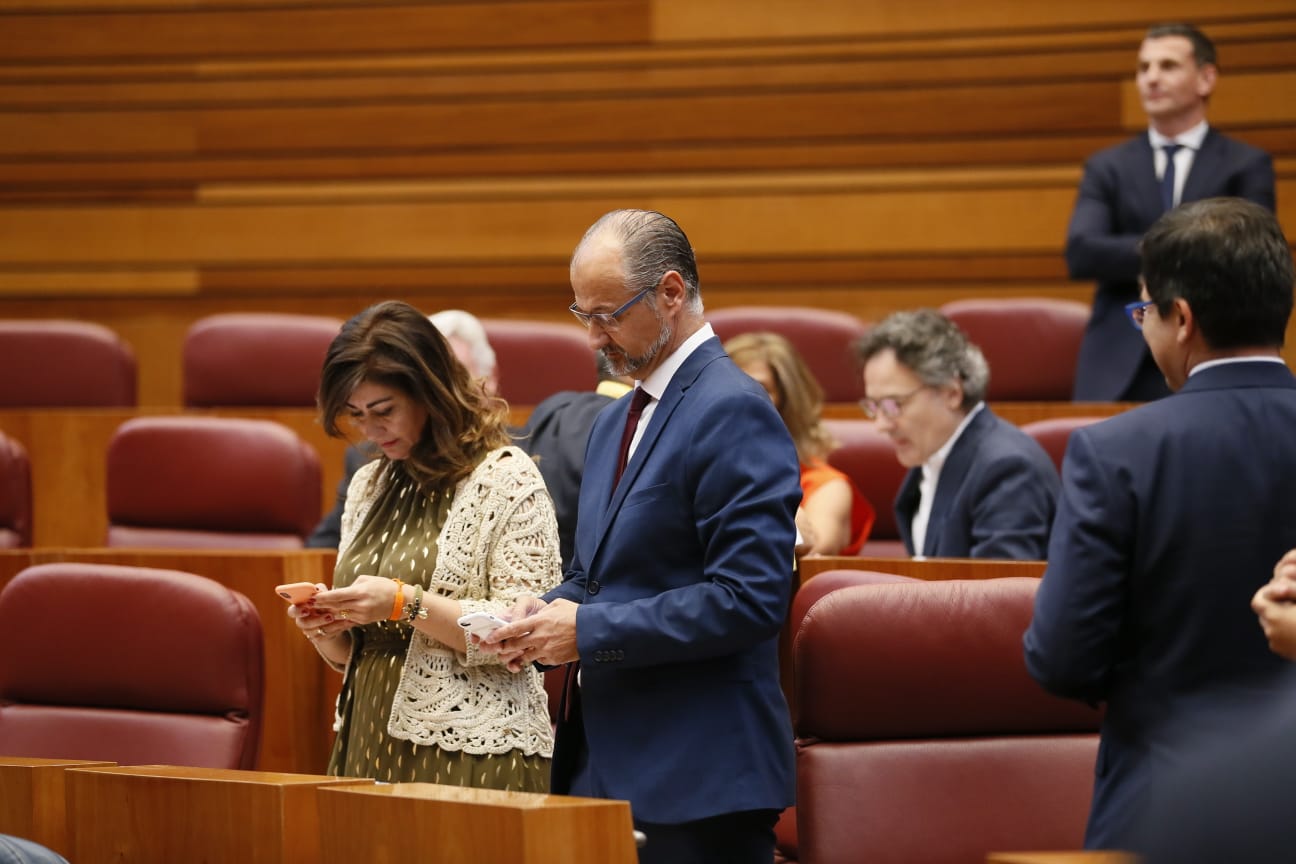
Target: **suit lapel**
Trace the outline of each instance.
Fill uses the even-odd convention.
[[[928,521],[923,554],[930,556],[935,555],[950,506],[968,473],[980,439],[994,422],[988,408],[982,409],[969,423],[953,446],[940,472]]]
[[[1222,163],[1223,140],[1212,128],[1208,130],[1201,147],[1194,157],[1182,191],[1181,203],[1199,200],[1208,196],[1206,190],[1221,187],[1213,178]]]
[[[615,489],[610,486],[615,472],[614,453],[598,461],[600,492],[611,496],[598,531],[594,552],[596,556],[613,524],[620,508],[655,449],[674,412],[680,408],[687,392],[708,364],[724,354],[718,339],[713,337],[700,345],[676,372],[656,405],[640,440],[635,448]],[[630,401],[627,397],[625,409],[618,409],[618,433],[623,428]]]
[[[1144,213],[1144,224],[1150,225],[1158,219],[1162,213],[1160,185],[1156,174],[1153,150],[1146,132],[1135,139],[1135,169],[1132,173],[1133,191],[1138,210]]]
[[[910,469],[906,474],[895,500],[894,507],[896,515],[896,528],[901,540],[907,549],[913,550],[913,554],[922,554],[921,550],[915,550],[913,546],[912,529],[913,518],[919,504],[920,490],[921,469]]]

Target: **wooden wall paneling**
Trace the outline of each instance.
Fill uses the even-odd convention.
[[[330,52],[348,53],[453,50],[468,47],[506,48],[552,44],[597,44],[641,42],[648,38],[649,10],[646,0],[544,0],[540,2],[501,2],[438,2],[389,4],[356,3],[340,4],[260,5],[237,8],[187,4],[182,8],[143,9],[126,1],[103,11],[68,9],[57,15],[8,13],[0,30],[0,53],[10,61],[37,62],[197,57],[296,56]]]

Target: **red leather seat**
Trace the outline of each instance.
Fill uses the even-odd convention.
[[[135,407],[137,398],[137,377],[135,356],[131,347],[111,330],[98,324],[69,320],[2,320],[0,328],[0,406],[28,408],[57,407]]]
[[[183,346],[184,404],[188,407],[257,406],[294,407],[315,407],[320,374],[327,349],[344,322],[336,318],[295,314],[237,313],[212,315],[196,321],[186,333]]]
[[[482,318],[481,322],[496,356],[499,384],[499,395],[512,405],[534,406],[556,392],[567,390],[583,391],[592,390],[598,384],[594,353],[589,346],[587,333],[579,324],[494,318]]]
[[[884,557],[906,557],[907,553],[897,529],[894,511],[894,501],[907,471],[896,459],[894,446],[889,438],[878,431],[871,421],[861,419],[826,419],[824,426],[840,444],[827,458],[831,465],[849,476],[863,495],[873,506],[876,516],[869,538],[858,553],[863,556]]]
[[[862,395],[862,380],[853,346],[868,330],[868,324],[845,312],[798,306],[738,306],[707,310],[706,317],[722,342],[744,333],[767,331],[778,333],[786,338],[803,358],[823,390],[825,402],[856,402]]]
[[[284,425],[270,421],[199,416],[152,416],[135,418],[119,426],[108,445],[106,473],[109,546],[216,547],[243,548],[301,548],[321,516],[323,495],[319,459],[313,448]]]
[[[66,562],[28,567],[0,591],[0,750],[7,756],[105,760],[126,764],[166,764],[202,767],[253,769],[258,753],[263,701],[263,648],[261,622],[248,598],[202,576],[171,570]]]
[[[1030,422],[1020,427],[1025,432],[1043,447],[1060,471],[1071,431],[1107,418],[1099,416],[1049,418]]]
[[[1027,675],[1020,641],[1031,617],[1037,579],[1005,578],[863,585],[831,591],[810,608],[801,623],[794,645],[798,790],[797,827],[800,860],[828,864],[869,861],[983,862],[991,850],[1080,849],[1091,796],[1100,714],[1081,704],[1049,696]]]
[[[991,372],[987,399],[999,401],[1071,401],[1075,371],[1081,340],[1090,315],[1089,305],[1077,301],[1049,298],[981,298],[954,301],[941,306],[940,311],[957,324],[984,353]]]
[[[0,548],[31,547],[32,533],[32,491],[30,461],[25,450],[19,442],[0,432]]]

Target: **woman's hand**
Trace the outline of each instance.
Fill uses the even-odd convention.
[[[316,612],[330,616],[331,622],[325,632],[340,632],[351,627],[391,619],[398,591],[405,595],[405,586],[398,587],[394,580],[370,575],[361,575],[348,587],[318,592],[312,599],[311,604]],[[403,606],[409,598],[403,595],[399,602]]]

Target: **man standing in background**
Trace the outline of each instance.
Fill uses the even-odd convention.
[[[1138,240],[1162,213],[1181,203],[1219,196],[1241,197],[1275,210],[1275,180],[1271,157],[1262,151],[1223,135],[1208,126],[1205,113],[1219,74],[1213,42],[1194,27],[1179,22],[1152,26],[1147,32],[1139,50],[1136,85],[1150,127],[1146,133],[1095,154],[1086,165],[1068,230],[1066,258],[1071,279],[1097,279],[1091,317],[1080,349],[1073,396],[1078,401],[1146,401],[1168,395],[1166,383],[1138,333],[1129,327],[1122,307],[1138,298]]]

